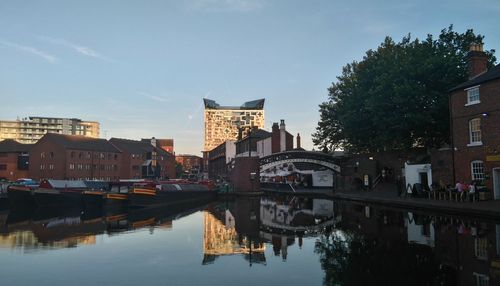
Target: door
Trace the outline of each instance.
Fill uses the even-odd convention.
[[[493,170],[492,168],[493,181],[494,195],[494,199],[500,199],[500,168],[494,168]]]
[[[420,179],[420,183],[421,183],[423,188],[426,189],[429,187],[428,178],[427,172],[420,172],[419,175]]]

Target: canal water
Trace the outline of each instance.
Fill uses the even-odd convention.
[[[0,285],[243,285],[500,285],[500,223],[478,219],[416,212],[308,197],[281,196],[277,197],[249,197],[205,203],[176,205],[157,209],[146,209],[103,211],[86,211],[70,209],[0,210]]]

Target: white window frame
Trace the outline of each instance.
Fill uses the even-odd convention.
[[[473,273],[474,279],[476,283],[474,284],[477,286],[485,286],[489,285],[489,276],[487,275],[474,272]]]
[[[480,97],[479,84],[478,86],[474,86],[466,89],[465,90],[467,94],[467,103],[464,105],[467,106],[478,104],[480,103]],[[477,95],[477,99],[471,100],[471,97],[476,97]]]
[[[477,117],[472,119],[468,121],[469,127],[469,144],[466,145],[468,146],[479,146],[483,145],[482,141],[481,124],[481,118]],[[477,125],[477,130],[473,130],[473,122],[479,122],[478,127]]]
[[[471,176],[472,180],[477,180],[481,181],[485,179],[485,173],[484,168],[485,170],[484,162],[481,160],[476,160],[472,161],[470,166],[471,168]],[[478,172],[474,172],[480,170],[481,167],[482,169],[482,173]],[[474,164],[481,164],[482,166],[480,167]]]

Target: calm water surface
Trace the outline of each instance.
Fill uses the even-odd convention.
[[[500,226],[494,222],[474,219],[417,213],[320,199],[282,196],[247,198],[196,205],[179,205],[166,208],[121,211],[39,210],[0,210],[0,285],[324,285],[500,285]]]

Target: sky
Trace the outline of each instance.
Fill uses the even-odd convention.
[[[391,0],[385,1],[363,0],[187,0],[183,1],[127,0],[94,0],[78,1],[56,0],[36,1],[0,0],[0,120],[11,120],[31,116],[66,117],[100,122],[102,138],[174,138],[176,154],[202,154],[204,133],[203,98],[213,99],[222,105],[238,106],[247,101],[265,98],[266,129],[270,130],[272,123],[284,118],[288,131],[294,135],[300,132],[303,148],[314,149],[311,137],[319,119],[319,105],[328,99],[328,88],[341,73],[343,65],[361,59],[367,50],[375,49],[388,35],[397,41],[409,33],[414,37],[423,38],[428,34],[438,35],[441,30],[453,23],[455,31],[462,32],[470,28],[485,36],[485,49],[500,49],[500,1],[496,0]]]

